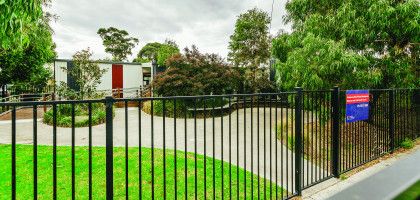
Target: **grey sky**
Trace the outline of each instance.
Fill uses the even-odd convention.
[[[54,39],[57,45],[57,51],[60,58],[69,58],[77,51],[89,47],[93,50],[95,58],[112,57],[104,52],[101,39],[96,33],[99,28],[112,26],[127,30],[131,36],[139,38],[140,43],[134,50],[130,60],[136,55],[139,49],[147,43],[155,41],[162,42],[167,38],[175,40],[181,48],[195,44],[202,52],[217,53],[224,57],[227,56],[229,36],[233,33],[236,17],[241,13],[256,6],[270,13],[272,0],[54,0],[49,10],[59,16],[58,20],[52,23],[55,32]],[[279,29],[290,29],[282,22],[282,16],[286,14],[284,7],[286,0],[275,0],[271,33],[275,34]]]

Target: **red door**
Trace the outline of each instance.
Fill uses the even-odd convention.
[[[114,92],[115,95],[114,96],[122,98],[122,92],[119,92],[118,89],[122,89],[123,87],[123,67],[122,65],[118,65],[114,64],[113,66],[112,64],[112,88]]]

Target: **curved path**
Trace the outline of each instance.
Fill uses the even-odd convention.
[[[294,191],[294,153],[275,138],[275,114],[276,110],[272,107],[270,119],[270,108],[266,108],[264,113],[264,108],[256,108],[252,109],[248,108],[232,112],[229,124],[229,116],[214,118],[214,135],[213,131],[213,118],[201,119],[189,119],[177,118],[175,123],[174,118],[165,118],[165,129],[163,125],[163,117],[153,116],[153,129],[151,116],[141,111],[141,138],[143,147],[151,147],[152,135],[153,130],[154,148],[163,148],[164,130],[165,132],[166,149],[174,149],[175,139],[176,138],[176,149],[184,151],[186,138],[187,152],[195,152],[212,157],[214,144],[214,157],[229,162],[229,153],[231,157],[231,163],[266,178],[281,185],[289,191]],[[134,147],[139,146],[139,113],[137,108],[128,108],[128,145]],[[113,146],[125,146],[125,116],[124,109],[116,109],[116,115],[113,122],[114,127]],[[33,120],[18,120],[16,125],[17,131],[16,139],[18,144],[33,144]],[[38,120],[38,145],[52,145],[52,126],[47,125]],[[92,142],[94,146],[105,146],[105,124],[92,127],[93,138]],[[1,121],[0,126],[0,144],[11,144],[11,121]],[[71,145],[71,128],[57,128],[57,145]],[[88,128],[75,128],[75,141],[77,146],[88,146]],[[285,122],[287,112],[290,118],[293,110],[284,108],[282,111],[279,107],[276,114],[279,122],[282,114]],[[314,169],[321,171],[318,167],[304,160],[303,164],[305,169]],[[308,178],[312,181],[312,177],[305,175],[303,182]],[[195,150],[195,141],[198,145]],[[276,144],[277,146],[277,158],[276,155]],[[253,165],[251,171],[251,160]],[[206,152],[203,151],[206,145]]]

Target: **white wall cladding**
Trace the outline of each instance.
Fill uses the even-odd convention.
[[[123,67],[123,88],[138,88],[143,85],[143,70],[153,72],[151,63],[138,64],[130,63],[122,63]],[[67,68],[67,62],[71,60],[57,60],[52,63],[46,64],[45,67],[51,68],[52,70],[55,62],[55,79],[57,84],[62,82],[67,83],[67,71],[62,68]],[[99,68],[107,70],[104,74],[101,79],[101,83],[97,87],[98,90],[112,90],[112,63],[102,62],[104,63],[99,63]]]
[[[143,77],[142,68],[138,65],[123,65],[123,87],[126,88],[138,88],[142,85],[142,81]]]
[[[57,84],[60,84],[62,82],[67,83],[67,71],[64,69],[67,69],[67,62],[61,61],[56,61],[55,64],[55,80]]]
[[[97,90],[108,90],[112,89],[112,64],[110,64],[100,63],[99,66],[101,69],[105,69],[106,71],[102,77],[101,79],[101,83],[98,85]]]

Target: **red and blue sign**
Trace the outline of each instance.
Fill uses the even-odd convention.
[[[347,91],[346,92],[346,121],[347,123],[365,120],[369,119],[369,102],[370,98],[368,90],[349,90]]]

